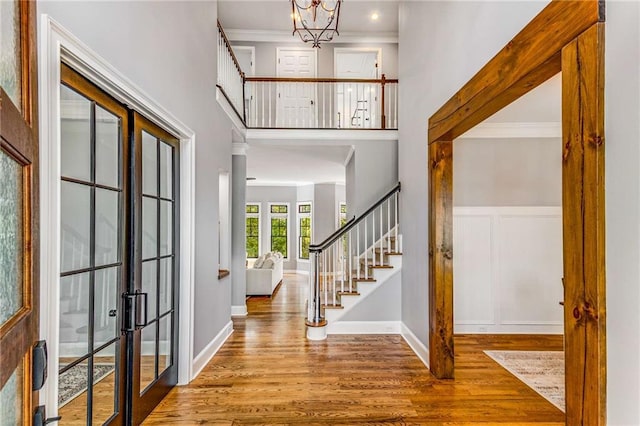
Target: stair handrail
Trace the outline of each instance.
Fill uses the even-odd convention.
[[[399,181],[398,184],[381,198],[361,215],[353,218],[343,226],[337,230],[322,242],[318,244],[312,244],[308,247],[310,252],[321,252],[343,236],[362,221],[366,217],[380,206],[389,198],[394,194],[401,191],[401,184]]]
[[[368,266],[376,267],[376,256],[379,255],[378,266],[382,266],[385,253],[383,245],[384,239],[388,238],[387,254],[399,254],[398,237],[399,220],[398,215],[399,193],[402,189],[400,182],[358,217],[354,217],[319,244],[309,245],[310,272],[309,277],[309,297],[307,301],[307,314],[306,321],[308,338],[316,339],[318,335],[314,330],[321,330],[326,326],[327,322],[323,314],[322,292],[325,305],[336,306],[337,295],[346,293],[353,294],[354,290],[353,284],[361,279],[360,258],[364,255],[364,280],[369,280]],[[372,229],[369,235],[374,244],[370,247],[368,243],[368,218],[371,214]],[[385,202],[387,206],[387,234],[384,233],[384,221],[383,210]],[[354,252],[357,257],[357,273],[354,278],[353,272]],[[352,231],[356,226],[356,245],[352,246]],[[392,230],[395,234],[395,249],[391,249]],[[360,224],[364,225],[364,239],[360,238]],[[393,227],[391,217],[391,206],[392,200],[394,204]],[[375,225],[376,210],[378,218],[379,228]],[[368,264],[368,253],[371,253],[371,265]],[[340,279],[340,290],[338,293],[336,285]],[[360,250],[362,240],[364,251]],[[378,237],[379,247],[376,246]],[[330,294],[332,301],[328,300]],[[331,291],[327,290],[332,287]]]

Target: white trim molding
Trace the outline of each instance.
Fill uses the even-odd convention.
[[[401,321],[336,321],[327,325],[327,334],[401,334]]]
[[[560,122],[486,122],[477,125],[459,137],[463,139],[502,139],[507,138],[511,139],[524,138],[562,138],[562,127]]]
[[[315,141],[319,140],[336,141],[371,140],[398,140],[398,130],[386,130],[336,129],[246,129],[246,139],[251,143],[262,142],[266,144],[286,145],[286,141],[294,141],[295,143],[300,144],[305,141]]]
[[[401,331],[400,333],[405,341],[427,368],[429,368],[429,350],[418,338],[412,331],[410,328],[403,323],[401,323]]]
[[[249,149],[249,145],[247,143],[233,142],[232,145],[232,155],[237,155],[246,156]]]
[[[40,62],[39,76],[40,140],[40,207],[41,215],[40,296],[40,336],[48,341],[49,358],[48,371],[58,372],[59,332],[60,222],[60,157],[61,153],[60,136],[60,66],[62,62],[66,63],[118,101],[137,111],[156,124],[180,138],[180,186],[181,194],[180,217],[180,266],[179,346],[178,381],[182,384],[188,383],[192,375],[191,364],[193,357],[194,247],[195,227],[195,133],[100,56],[48,15],[39,15],[39,31],[38,46]],[[44,404],[51,415],[58,415],[58,374],[51,374],[40,395],[40,403]]]
[[[247,316],[248,314],[247,305],[245,304],[243,305],[232,305],[231,308],[231,315],[232,317],[237,316]]]
[[[209,343],[193,360],[191,371],[193,372],[191,380],[195,379],[215,355],[231,335],[233,332],[233,322],[229,321],[215,337]]]
[[[291,31],[267,30],[226,29],[225,33],[231,42],[237,41],[250,42],[275,42],[296,43],[300,42],[299,38],[293,37]],[[394,32],[380,32],[375,34],[359,32],[341,32],[339,36],[334,39],[333,43],[398,43],[398,34]]]

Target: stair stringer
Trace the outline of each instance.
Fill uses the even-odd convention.
[[[377,281],[373,282],[358,282],[358,291],[359,295],[344,295],[340,298],[343,309],[329,309],[325,310],[325,318],[327,321],[327,334],[332,334],[332,324],[335,324],[356,306],[365,301],[368,297],[374,293],[385,283],[401,271],[402,267],[402,256],[389,256],[389,264],[394,268],[380,269],[373,269],[373,278]]]

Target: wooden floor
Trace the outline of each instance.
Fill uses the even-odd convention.
[[[286,274],[283,284],[273,298],[249,299],[248,304],[249,316],[234,320],[234,333],[198,377],[188,386],[174,388],[171,392],[146,420],[145,425],[336,424],[462,424],[469,423],[508,424],[564,424],[564,414],[485,355],[483,349],[562,350],[562,336],[456,336],[456,380],[436,380],[400,336],[329,336],[326,341],[314,342],[305,339],[304,306],[306,295],[306,277]]]

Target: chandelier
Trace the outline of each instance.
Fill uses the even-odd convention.
[[[320,48],[320,42],[331,41],[335,34],[339,35],[338,28],[339,13],[342,0],[291,0],[292,5],[293,35],[297,32],[303,42],[312,42],[314,47]]]

